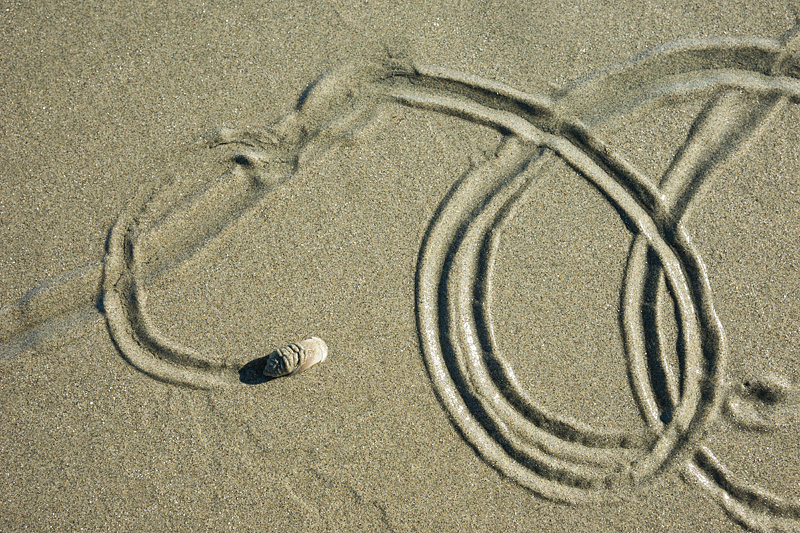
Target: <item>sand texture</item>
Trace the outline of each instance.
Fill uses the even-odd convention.
[[[0,531],[692,531],[800,531],[800,24],[790,6],[777,3],[603,5],[446,3],[344,5],[249,2],[236,6],[136,4],[114,6],[9,5],[2,13],[3,132],[0,176]]]

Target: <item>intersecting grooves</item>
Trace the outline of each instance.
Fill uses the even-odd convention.
[[[720,95],[710,101],[695,121],[687,141],[676,156],[661,181],[660,188],[664,193],[668,220],[672,232],[680,238],[692,252],[684,261],[696,274],[690,277],[695,283],[695,292],[705,295],[701,301],[711,303],[711,290],[707,280],[706,270],[680,222],[683,215],[703,181],[709,179],[714,170],[734,155],[745,151],[748,144],[758,137],[768,124],[783,108],[788,101],[784,96],[778,96],[753,109],[740,109],[741,94],[731,91]],[[655,300],[654,307],[659,308],[658,300],[664,293],[654,291],[660,284],[659,265],[647,259],[648,247],[642,236],[636,236],[632,244],[624,283],[625,293],[622,299],[626,341],[631,379],[643,415],[651,426],[658,426],[659,420],[670,414],[659,410],[653,391],[653,383],[648,383],[647,369],[643,365],[647,360],[654,362],[660,360],[663,367],[659,373],[670,376],[673,372],[659,354],[644,355],[646,345],[656,352],[660,350],[658,341],[647,342],[647,332],[641,315],[646,297]],[[724,349],[725,341],[721,323],[711,305],[700,315],[705,321],[702,326],[711,346],[718,350]],[[659,330],[660,315],[656,313],[652,317],[656,324],[648,330],[652,333]],[[672,405],[677,404],[677,395],[674,391],[669,399]],[[713,360],[713,354],[706,353],[706,360]],[[648,290],[648,279],[654,281]]]
[[[629,217],[657,252],[677,295],[687,353],[683,374],[687,377],[683,401],[670,425],[650,444],[648,438],[606,435],[548,415],[520,390],[496,346],[491,346],[487,355],[479,344],[472,306],[475,291],[482,286],[475,277],[482,241],[495,222],[491,210],[481,222],[479,207],[488,208],[493,203],[477,194],[491,195],[493,180],[507,178],[502,171],[485,175],[491,164],[518,168],[521,163],[507,146],[493,162],[467,176],[458,184],[432,223],[421,253],[418,275],[418,319],[426,360],[440,396],[450,403],[449,409],[459,426],[478,451],[507,474],[538,493],[553,499],[574,502],[607,497],[607,489],[614,488],[613,495],[619,495],[623,488],[649,478],[683,447],[695,440],[689,435],[705,424],[705,410],[700,406],[701,342],[691,294],[678,259],[660,234],[649,215],[618,181],[630,175],[629,169],[610,175],[583,152],[562,138],[542,133],[546,145],[597,186],[617,208]],[[483,361],[491,357],[503,375],[506,389],[516,390],[515,403],[527,406],[521,411],[510,404],[491,379]],[[582,472],[587,464],[609,461],[613,464],[597,472]],[[642,452],[633,460],[622,456],[625,445],[634,448],[638,444]],[[541,435],[543,431],[562,441],[554,443]],[[603,158],[607,163],[618,161],[605,153]],[[480,321],[485,324],[492,318],[487,313]],[[519,141],[509,141],[509,145],[526,145]],[[503,207],[501,202],[496,202],[495,213]],[[618,455],[599,453],[613,449]],[[478,301],[487,300],[488,295],[479,295]],[[584,138],[591,139],[589,132],[582,132]],[[482,333],[491,342],[493,335]],[[640,182],[634,190],[647,186]],[[467,199],[478,196],[478,203]]]
[[[518,385],[493,340],[488,291],[490,276],[476,277],[479,259],[484,259],[490,275],[493,262],[491,253],[499,236],[497,213],[510,213],[510,205],[492,197],[493,180],[515,178],[499,174],[483,176],[488,165],[461,180],[432,223],[421,253],[418,275],[418,319],[426,360],[439,393],[462,431],[484,457],[510,476],[545,497],[571,502],[594,499],[612,487],[616,496],[624,487],[650,477],[678,452],[679,442],[691,444],[713,410],[697,409],[700,398],[699,383],[688,379],[684,392],[685,399],[669,427],[655,439],[646,436],[608,435],[574,422],[547,415]],[[562,121],[557,129],[570,131],[582,144],[583,151],[562,137],[557,137],[509,119],[506,105],[497,111],[472,102],[466,106],[455,99],[412,91],[391,93],[405,104],[417,105],[475,120],[518,135],[524,143],[544,144],[595,184],[620,211],[625,212],[656,250],[676,291],[688,355],[683,374],[697,380],[700,375],[700,338],[690,292],[679,263],[643,205],[663,214],[658,192],[629,165],[596,139],[577,122]],[[472,301],[488,303],[479,321],[473,317]],[[597,464],[603,466],[599,471],[580,472],[581,467]],[[492,380],[484,362],[489,360],[500,387]],[[643,451],[633,460],[625,448]],[[498,161],[510,156],[507,149],[498,153]],[[540,108],[538,112],[549,118],[554,114]],[[478,196],[477,201],[464,201],[461,197]],[[513,168],[521,163],[512,160],[505,163]],[[478,420],[463,415],[469,410]],[[477,332],[477,322],[486,328]]]
[[[689,137],[660,181],[659,188],[664,194],[668,226],[689,248],[693,248],[680,221],[703,181],[712,178],[715,171],[730,159],[745,152],[790,101],[797,101],[797,81],[792,78],[765,79],[759,76],[746,75],[732,83],[732,87],[747,85],[750,93],[761,94],[762,105],[742,108],[741,94],[736,91],[715,92],[691,128]],[[645,346],[658,352],[662,348],[658,339],[647,340],[648,335],[656,335],[660,327],[661,314],[651,315],[656,323],[645,329],[642,319],[645,298],[654,299],[656,309],[664,292],[647,292],[660,285],[659,265],[647,260],[648,244],[638,234],[632,243],[624,282],[623,309],[627,352],[632,386],[643,415],[650,426],[658,426],[667,413],[661,410],[654,394],[654,374],[669,375],[673,371],[660,353],[646,354]],[[683,476],[705,488],[733,519],[747,528],[759,531],[796,530],[800,519],[800,502],[783,498],[739,479],[704,446],[700,446],[684,467]],[[702,329],[709,341],[707,349],[725,350],[724,332],[711,302],[711,290],[700,255],[693,253],[683,260],[694,274],[689,277],[705,306],[701,313]],[[708,393],[717,397],[710,402],[718,406],[721,399],[722,386],[708,388]],[[662,368],[646,370],[644,361],[660,362]],[[678,401],[674,391],[669,399],[672,406]],[[711,83],[715,84],[728,77],[717,76]],[[713,361],[713,353],[706,352],[706,361]],[[725,356],[718,358],[718,364],[724,363]],[[648,279],[653,282],[648,290]]]
[[[542,98],[532,107],[526,101],[519,105],[536,124],[521,125],[509,116],[515,105],[494,103],[478,91],[481,101],[464,104],[440,94],[441,82],[428,94],[418,86],[413,90],[393,90],[391,94],[401,102],[491,125],[503,133],[516,136],[497,154],[510,168],[522,164],[507,146],[515,143],[546,146],[597,186],[616,207],[635,221],[636,235],[626,276],[624,329],[636,392],[649,426],[657,436],[655,444],[636,436],[617,441],[569,420],[547,414],[516,385],[513,372],[493,342],[490,307],[492,257],[504,218],[511,215],[521,186],[516,173],[494,175],[487,181],[482,168],[463,178],[450,193],[431,224],[420,254],[417,284],[419,332],[435,389],[461,431],[485,459],[510,477],[545,497],[573,503],[605,497],[619,494],[626,484],[644,481],[669,464],[686,463],[716,415],[721,401],[726,347],[721,325],[715,313],[705,267],[679,221],[691,198],[687,185],[702,178],[692,175],[682,183],[666,180],[665,191],[656,189],[631,166],[592,136],[579,120],[560,119],[568,110],[556,103],[558,114]],[[684,356],[681,371],[665,366],[662,373],[683,386],[672,386],[672,408],[667,426],[661,422],[646,369],[640,314],[648,275],[645,258],[649,249],[656,253],[678,307]],[[798,99],[798,82],[793,79],[730,71],[726,72],[698,72],[653,88],[650,96],[658,101],[677,95],[720,94],[737,87],[772,98],[772,104],[753,113],[747,131],[731,134],[697,157],[708,160],[724,149],[734,150],[773,115],[779,103]],[[424,76],[440,76],[447,82],[473,82],[474,78],[427,68]],[[629,463],[605,469],[623,457],[612,453],[627,449],[645,452]],[[485,191],[479,202],[465,202],[470,185]],[[513,91],[491,84],[497,99],[515,96]],[[720,489],[735,500],[741,492],[760,493],[758,489],[733,491],[731,486]],[[561,133],[563,137],[536,130],[539,125]],[[779,46],[763,52],[768,57],[779,55]],[[688,51],[686,46],[672,48],[679,55]],[[706,141],[698,134],[697,145]],[[754,503],[742,503],[744,510]],[[579,467],[594,467],[584,472]]]
[[[495,127],[505,137],[494,159],[462,176],[440,204],[421,246],[416,283],[418,329],[425,361],[436,392],[467,441],[499,471],[546,498],[573,503],[617,497],[674,464],[686,464],[686,471],[741,516],[775,513],[779,519],[796,519],[796,503],[772,498],[759,489],[741,484],[697,446],[718,411],[726,353],[723,331],[715,312],[705,268],[679,220],[692,198],[690,185],[704,178],[686,171],[704,165],[725,146],[746,143],[745,133],[727,133],[710,143],[712,150],[704,150],[707,139],[713,138],[714,108],[697,125],[694,141],[687,144],[660,189],[590,132],[590,127],[620,113],[656,107],[679,98],[715,97],[736,88],[771,99],[773,108],[800,99],[800,82],[774,72],[774,64],[785,64],[786,46],[769,40],[727,40],[683,41],[656,50],[633,61],[582,82],[560,99],[526,94],[497,82],[434,67],[399,68],[383,75],[367,68],[363,80],[352,66],[322,78],[305,92],[295,112],[273,128],[272,143],[302,145],[313,137],[334,139],[354,126],[381,98]],[[618,211],[626,216],[635,235],[624,283],[622,324],[634,392],[649,428],[641,434],[611,432],[547,412],[522,388],[496,343],[491,311],[491,291],[495,257],[503,227],[540,166],[557,156],[598,188]],[[236,381],[236,368],[165,339],[148,320],[141,278],[145,268],[136,246],[140,232],[136,207],[121,217],[110,237],[104,284],[109,329],[124,355],[137,367],[159,379],[191,386],[209,387]],[[652,369],[646,369],[647,334],[642,323],[642,307],[663,278],[673,294],[683,355],[677,370],[661,359],[661,374],[672,382],[668,417],[654,398]],[[752,115],[746,134],[757,131],[774,110],[765,108]],[[256,188],[245,194],[245,209],[258,204],[269,188]],[[658,259],[658,271],[648,270],[647,254]],[[355,101],[364,93],[367,103]],[[205,228],[210,237],[218,230]]]
[[[106,301],[112,316],[122,321],[111,329],[122,349],[123,354],[137,367],[159,379],[191,386],[216,386],[231,379],[220,379],[219,375],[233,376],[233,368],[214,369],[213,358],[204,356],[163,337],[148,319],[145,310],[146,295],[142,282],[183,261],[210,238],[264,198],[271,188],[262,186],[252,179],[248,184],[236,179],[221,180],[180,207],[176,216],[173,212],[147,231],[131,221],[129,244],[132,248],[141,246],[170,252],[151,255],[159,258],[157,265],[148,264],[147,272],[141,272],[119,288],[127,290],[127,296],[116,298],[108,293],[114,291],[114,283],[106,283]],[[529,96],[495,82],[428,67],[410,87],[391,86],[387,91],[391,97],[410,105],[459,115],[466,119],[490,125],[504,132],[514,132],[528,142],[540,143],[544,142],[543,132],[530,124],[529,119],[552,131],[563,131],[576,141],[604,167],[615,166],[617,172],[625,177],[624,184],[639,190],[630,191],[649,209],[657,208],[659,193],[623,161],[613,159],[613,153],[591,136],[581,124],[558,119],[548,98]],[[200,229],[191,223],[203,217],[191,216],[198,205],[215,214],[219,222]],[[751,84],[763,91],[776,91],[781,85],[761,77]],[[464,87],[472,87],[472,92],[482,101],[496,106],[491,108],[463,99]],[[183,245],[184,255],[175,257],[174,243],[191,236],[194,246]],[[119,259],[109,258],[109,262],[124,271],[134,266]],[[559,145],[571,149],[562,139],[550,136],[554,149]],[[721,84],[731,83],[730,78],[722,77],[721,81],[713,79],[707,83]],[[139,324],[138,333],[124,326],[125,322]],[[106,265],[106,279],[114,279],[117,275]],[[446,95],[441,87],[459,91],[458,96]],[[123,225],[123,216],[112,234],[112,240]],[[115,315],[117,307],[127,309],[126,313]],[[426,88],[423,94],[414,88],[416,84]],[[794,98],[800,92],[789,83]],[[671,91],[686,90],[682,85],[676,85]],[[221,199],[216,202],[210,202],[208,197]],[[512,111],[523,112],[525,119]],[[433,91],[427,90],[427,85],[435,86]],[[140,232],[145,240],[139,244]],[[662,87],[661,93],[670,93]],[[126,278],[119,273],[118,280]]]

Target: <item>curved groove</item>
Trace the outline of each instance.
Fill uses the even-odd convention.
[[[478,328],[474,303],[480,289],[479,259],[485,235],[493,225],[497,212],[502,209],[509,196],[513,198],[520,189],[529,185],[530,178],[521,177],[515,168],[506,176],[496,172],[493,181],[502,176],[503,182],[479,202],[479,207],[472,211],[468,224],[459,228],[449,250],[450,259],[441,273],[442,285],[441,294],[447,298],[441,303],[449,312],[447,319],[449,331],[442,337],[448,341],[449,351],[453,352],[457,370],[468,380],[471,394],[487,411],[491,411],[507,425],[509,431],[540,448],[547,448],[551,456],[567,455],[573,462],[579,459],[587,463],[603,464],[617,468],[625,461],[617,450],[605,451],[627,437],[595,430],[587,425],[567,419],[560,419],[546,413],[532,402],[527,405],[529,411],[523,412],[507,398],[491,375],[486,360],[492,356],[498,362],[503,360],[495,346],[486,351],[478,339],[483,334]],[[476,181],[462,183],[464,188],[477,181],[486,182],[479,174]],[[526,172],[524,167],[518,172]]]
[[[517,460],[520,456],[512,433],[506,433],[501,443],[492,435],[505,430],[505,423],[492,415],[475,397],[472,384],[463,369],[451,369],[449,364],[462,360],[451,350],[458,349],[458,343],[450,342],[447,280],[442,276],[449,268],[452,246],[472,209],[475,190],[464,185],[473,182],[482,185],[480,180],[489,165],[516,168],[523,164],[531,153],[521,141],[504,143],[493,161],[462,179],[452,188],[436,213],[423,239],[418,263],[416,283],[418,329],[427,367],[434,389],[463,436],[487,462],[522,485],[544,497],[563,502],[584,501],[593,495],[571,483],[553,483],[545,474],[554,471],[548,456],[533,451],[521,458],[534,462],[534,468],[528,468]],[[560,479],[569,474],[561,468],[556,474]]]
[[[623,288],[621,302],[622,331],[627,358],[628,372],[633,394],[647,425],[660,430],[663,426],[661,419],[661,411],[655,396],[650,388],[648,361],[645,338],[642,333],[645,328],[641,311],[645,306],[646,294],[647,264],[640,260],[641,256],[646,256],[649,246],[645,238],[635,238],[631,244],[623,280]]]
[[[724,337],[714,311],[704,265],[679,222],[691,196],[659,188],[591,132],[586,121],[592,117],[571,110],[567,100],[525,94],[499,83],[434,67],[421,67],[379,80],[377,93],[408,106],[449,114],[496,129],[507,136],[495,159],[459,179],[441,204],[423,241],[417,272],[417,318],[423,353],[435,390],[466,440],[494,467],[545,498],[574,503],[618,496],[628,488],[647,481],[662,469],[691,454],[718,410],[724,361]],[[523,176],[526,166],[542,156],[542,148],[557,155],[598,188],[621,214],[625,215],[640,242],[632,247],[625,290],[623,320],[635,395],[643,407],[649,431],[640,436],[600,431],[580,422],[546,412],[518,385],[512,369],[495,345],[491,314],[491,276],[502,225],[532,179]],[[638,288],[649,277],[632,256],[654,250],[660,269],[655,285],[663,274],[674,295],[684,354],[679,372],[684,384],[679,395],[672,393],[674,410],[663,424],[659,407],[652,399],[651,372],[643,362],[642,321],[635,317],[643,305],[644,292]],[[171,344],[146,321],[144,292],[132,281],[125,289],[137,312],[128,314],[129,336],[143,354],[161,351],[157,364],[173,363],[171,379],[197,383],[201,375],[212,384],[225,380],[219,376],[232,370],[184,347]],[[766,94],[782,91],[792,99],[799,85],[795,80],[729,70],[682,75],[679,69],[671,79],[660,78],[642,94],[640,105],[650,105],[652,101],[740,87]],[[670,61],[677,61],[697,45],[665,49]],[[334,75],[320,86],[336,94],[341,76]],[[325,96],[311,97],[313,86],[304,98],[325,111]],[[665,376],[677,373],[661,362]],[[350,123],[328,117],[326,124]],[[153,373],[164,373],[160,365]]]
[[[776,40],[757,38],[723,38],[687,39],[664,44],[649,50],[629,60],[578,80],[566,88],[567,92],[558,105],[591,126],[638,106],[651,97],[645,96],[664,84],[665,80],[675,75],[705,76],[712,71],[735,70],[746,75],[750,73],[768,75],[775,61],[785,48],[784,44]]]
[[[686,352],[682,373],[685,377],[681,403],[675,411],[673,418],[660,436],[655,446],[647,456],[643,457],[635,472],[635,476],[643,478],[650,477],[659,469],[678,457],[678,442],[684,451],[702,435],[702,429],[708,422],[704,408],[700,410],[701,382],[705,377],[701,363],[702,345],[702,336],[695,313],[695,302],[686,275],[682,267],[686,267],[685,256],[691,254],[683,241],[666,242],[667,235],[661,235],[655,223],[634,199],[627,196],[625,189],[580,151],[559,140],[563,147],[562,156],[569,157],[569,163],[597,186],[636,224],[640,235],[647,239],[649,245],[658,255],[666,277],[675,294],[677,308],[681,318],[682,339]]]
[[[699,483],[732,518],[750,529],[764,533],[778,531],[796,531],[800,517],[800,501],[796,499],[783,498],[756,485],[748,483],[738,477],[729,469],[705,446],[701,446],[687,465],[683,474],[687,479]]]
[[[631,253],[646,256],[648,250],[655,250],[662,273],[651,284],[658,288],[663,274],[675,296],[679,323],[679,332],[685,352],[681,361],[682,390],[679,396],[674,371],[661,359],[663,374],[670,377],[670,400],[677,408],[664,426],[659,408],[653,400],[649,371],[640,356],[630,356],[632,381],[649,425],[659,433],[657,443],[637,462],[631,463],[630,476],[634,483],[650,478],[657,471],[690,455],[719,411],[726,354],[724,334],[714,308],[706,269],[679,220],[691,198],[685,184],[666,195],[661,188],[656,188],[622,158],[592,136],[580,120],[559,118],[559,114],[549,112],[547,99],[539,99],[537,112],[549,118],[549,127],[559,132],[558,136],[544,131],[538,136],[505,116],[513,105],[496,105],[497,109],[485,109],[485,102],[465,104],[443,98],[437,92],[410,97],[408,90],[398,98],[403,103],[475,120],[548,147],[605,193],[608,200],[633,221],[639,242],[633,244]],[[526,475],[518,469],[527,467],[539,477],[531,490],[561,500],[568,498],[558,490],[566,487],[556,474],[517,457],[519,449],[507,444],[512,429],[522,430],[519,421],[503,402],[506,390],[498,391],[487,385],[489,374],[481,371],[495,356],[491,348],[492,330],[488,310],[487,294],[474,289],[470,267],[479,256],[473,243],[467,253],[460,248],[469,237],[456,236],[446,251],[448,257],[463,255],[464,272],[453,274],[449,264],[442,264],[443,276],[465,279],[440,305],[438,320],[450,320],[449,333],[441,333],[442,324],[428,321],[433,316],[426,308],[436,300],[425,292],[436,286],[440,295],[447,292],[447,282],[427,283],[425,277],[436,273],[425,264],[439,220],[439,212],[423,244],[418,273],[419,330],[423,349],[434,383],[447,365],[439,365],[435,359],[446,352],[456,359],[455,382],[441,381],[438,393],[464,433],[487,437],[467,414],[471,409],[476,418],[501,416],[504,424],[496,429],[496,442],[488,444],[467,438],[489,462],[517,481]],[[667,98],[682,93],[693,95],[702,90],[725,92],[729,88],[743,87],[770,96],[783,91],[781,98],[794,98],[798,83],[792,79],[765,79],[764,75],[737,77],[737,72],[714,73],[660,87],[650,97]],[[636,287],[645,285],[647,270],[637,265],[638,257],[632,257],[627,270],[623,321],[629,341],[639,355],[646,353],[643,342],[636,346],[642,321],[634,319],[644,305],[644,292]],[[448,81],[469,82],[473,78],[429,69],[424,74],[444,76]],[[575,501],[594,498],[597,494],[587,490],[570,492]],[[754,129],[751,125],[727,150],[733,150]],[[443,349],[427,334],[438,330],[441,343],[450,345]],[[505,448],[506,456],[494,456],[496,443]],[[501,86],[496,92],[502,96],[514,95]],[[459,382],[462,388],[464,404],[458,405]],[[494,360],[494,366],[502,375],[504,365]],[[719,142],[710,149],[713,154],[719,151]],[[476,233],[499,231],[480,228]],[[505,459],[518,461],[509,467]],[[632,279],[637,272],[642,283]],[[505,375],[514,376],[509,366]],[[477,308],[478,319],[471,318]]]
[[[175,345],[155,331],[141,307],[146,297],[137,287],[135,275],[136,271],[133,257],[131,232],[135,232],[136,226],[133,209],[129,209],[116,223],[110,234],[105,262],[104,281],[104,305],[108,327],[112,338],[125,358],[137,369],[161,381],[197,388],[211,388],[232,381],[224,377],[223,368],[210,368],[203,357],[188,348]],[[238,378],[238,372],[232,372],[229,376]]]
[[[519,383],[513,369],[499,349],[495,336],[491,310],[495,255],[498,249],[503,227],[513,216],[521,196],[532,186],[533,178],[528,178],[523,186],[504,194],[494,193],[484,209],[470,226],[463,240],[467,242],[471,239],[477,241],[467,245],[471,255],[471,264],[475,270],[467,275],[474,304],[474,315],[463,324],[470,330],[468,334],[481,340],[480,345],[486,367],[477,370],[490,376],[496,388],[492,393],[498,392],[520,413],[538,427],[543,428],[565,446],[573,443],[582,444],[581,449],[594,448],[591,452],[597,453],[604,448],[640,448],[650,440],[649,436],[597,429],[570,417],[558,417],[541,407],[524,389]],[[554,159],[555,153],[546,149],[543,155],[534,160],[527,172],[531,174],[537,174]],[[566,451],[553,449],[550,453],[557,454]],[[463,295],[460,301],[467,302],[468,295]],[[585,460],[591,460],[591,456],[584,455]],[[461,314],[467,316],[466,307]],[[463,261],[465,266],[470,265],[468,261]]]
[[[703,182],[714,168],[720,166],[736,153],[741,153],[745,144],[750,143],[763,131],[770,119],[779,112],[787,100],[780,97],[753,111],[747,110],[744,114],[746,128],[739,127],[733,109],[740,97],[731,91],[713,99],[693,124],[687,141],[676,155],[661,181],[660,188],[664,192],[667,205],[665,215],[672,232],[692,251],[684,259],[695,275],[689,277],[697,285],[695,290],[706,307],[700,315],[710,348],[717,345],[720,353],[707,352],[706,359],[710,365],[716,360],[722,362],[726,359],[724,334],[720,320],[714,309],[710,285],[705,267],[693,247],[680,221]],[[640,315],[646,296],[645,276],[661,267],[647,261],[648,248],[641,236],[636,236],[632,244],[624,283],[625,293],[622,303],[624,328],[631,380],[641,406],[648,406],[645,415],[650,423],[664,415],[653,409],[656,403],[653,389],[643,365],[644,361],[657,359],[645,355],[645,332]],[[665,375],[675,374],[663,365],[660,372]],[[714,372],[722,377],[722,367]],[[657,300],[654,305],[658,307],[657,294],[651,296]]]

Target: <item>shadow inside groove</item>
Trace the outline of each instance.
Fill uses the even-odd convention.
[[[661,272],[661,262],[654,250],[650,248],[647,253],[647,277],[645,283],[645,300],[642,310],[642,318],[645,331],[645,345],[651,384],[660,413],[660,419],[665,425],[672,421],[674,406],[668,390],[666,374],[662,364],[662,348],[660,340],[658,318],[658,293],[662,279]]]

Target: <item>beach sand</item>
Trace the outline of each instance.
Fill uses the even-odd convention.
[[[434,65],[507,84],[528,93],[573,99],[567,108],[589,122],[595,107],[635,89],[645,73],[586,95],[566,92],[578,81],[663,44],[683,39],[760,37],[777,42],[796,22],[785,2],[655,3],[608,6],[594,3],[366,3],[351,5],[244,2],[234,7],[137,3],[67,7],[51,1],[8,5],[0,12],[3,85],[0,187],[0,334],[0,530],[5,531],[650,531],[732,532],[778,526],[800,529],[800,414],[800,275],[800,114],[792,100],[740,86],[729,119],[780,104],[761,129],[718,166],[714,154],[703,160],[712,170],[681,220],[706,268],[716,310],[727,341],[726,367],[717,378],[715,412],[682,449],[644,481],[585,492],[597,501],[556,501],[514,478],[465,428],[482,416],[452,412],[429,365],[437,358],[425,341],[450,342],[448,331],[433,331],[420,315],[421,253],[438,245],[425,237],[462,181],[496,160],[502,133],[489,125],[400,103],[380,103],[376,116],[305,152],[289,181],[244,199],[254,204],[238,212],[223,193],[205,206],[211,211],[233,209],[223,229],[193,219],[170,239],[154,231],[149,259],[167,266],[148,277],[148,316],[163,335],[220,365],[237,368],[287,343],[319,335],[331,349],[327,360],[302,374],[256,384],[234,382],[204,389],[157,380],[126,360],[126,342],[111,334],[108,315],[120,310],[95,298],[114,223],[132,215],[131,247],[160,216],[243,165],[237,144],[208,148],[207,133],[222,128],[261,129],[290,114],[308,83],[344,64],[366,62],[400,43],[416,65]],[[496,341],[525,391],[551,416],[621,433],[648,432],[626,360],[622,298],[637,220],[561,159],[555,158],[543,170],[526,170],[532,181],[505,222],[494,258],[491,313]],[[711,97],[704,94],[598,119],[588,129],[656,184],[680,149],[703,137],[693,125]],[[781,506],[762,498],[739,515],[719,504],[724,485],[705,485],[685,469],[703,445],[743,484],[779,495]],[[736,418],[725,406],[743,383],[768,380],[753,409]],[[24,328],[10,318],[28,292],[49,280],[51,291]],[[522,452],[530,467],[557,495],[568,483]],[[674,347],[680,334],[668,297],[660,333]],[[774,427],[758,430],[747,415],[774,414]],[[214,237],[192,241],[196,226]],[[433,259],[459,261],[446,250]],[[704,343],[713,336],[708,327],[699,328]],[[123,308],[132,294],[119,289]],[[432,314],[445,321],[447,305]]]

